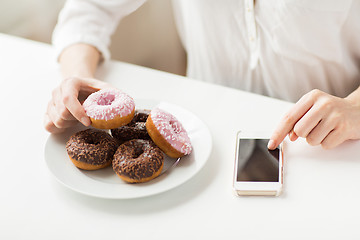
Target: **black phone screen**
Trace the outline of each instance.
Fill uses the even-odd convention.
[[[278,147],[274,150],[268,150],[267,145],[269,139],[240,139],[238,153],[237,177],[237,181],[247,181],[270,182],[279,182],[279,157],[280,151]]]

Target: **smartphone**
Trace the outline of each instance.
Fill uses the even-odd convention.
[[[277,196],[281,194],[283,185],[283,144],[281,144],[274,150],[268,150],[267,145],[271,134],[263,132],[249,132],[241,131],[237,133],[236,152],[234,168],[233,187],[237,195],[252,195],[273,196]]]

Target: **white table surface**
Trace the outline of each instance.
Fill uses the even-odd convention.
[[[124,200],[108,200],[86,196],[68,189],[57,181],[47,168],[44,158],[44,147],[49,134],[43,129],[43,116],[53,88],[59,83],[60,79],[52,48],[48,45],[0,34],[0,80],[1,84],[0,103],[1,111],[0,124],[2,128],[0,140],[1,159],[0,172],[0,239],[191,239],[360,239],[359,225],[360,221],[360,141],[349,141],[332,150],[324,150],[319,147],[309,147],[303,139],[293,143],[285,141],[285,181],[283,194],[279,197],[238,197],[233,194],[232,183],[236,132],[241,129],[248,130],[272,130],[282,115],[292,104],[232,89],[208,84],[182,77],[129,64],[113,61],[101,66],[97,76],[128,92],[135,98],[163,100],[179,105],[196,114],[209,128],[213,138],[213,147],[209,160],[200,172],[183,184],[169,191],[149,197]]]

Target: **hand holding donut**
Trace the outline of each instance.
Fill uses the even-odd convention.
[[[303,137],[311,145],[320,145],[326,149],[333,148],[345,141],[349,139],[360,139],[360,116],[359,89],[345,98],[341,98],[330,95],[319,90],[313,90],[302,97],[287,113],[282,119],[272,135],[268,145],[269,149],[273,149],[289,134],[290,141],[294,141],[299,137]]]
[[[63,80],[59,86],[53,90],[52,95],[52,99],[49,101],[44,121],[44,125],[45,129],[51,133],[59,133],[64,131],[65,129],[75,125],[79,121],[86,126],[89,126],[91,123],[89,118],[86,114],[80,102],[84,100],[88,95],[101,89],[111,87],[110,85],[102,81],[91,78],[84,78],[70,77]]]

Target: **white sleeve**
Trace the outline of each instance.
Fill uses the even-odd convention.
[[[56,58],[58,58],[62,51],[67,47],[75,43],[87,43],[97,48],[101,53],[103,58],[107,60],[110,56],[109,48],[111,36],[115,30],[119,21],[124,17],[134,11],[143,4],[147,0],[68,0],[59,15],[58,22],[54,30],[52,38],[52,42],[55,49]]]

